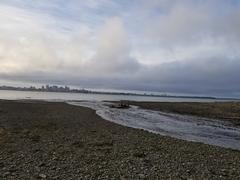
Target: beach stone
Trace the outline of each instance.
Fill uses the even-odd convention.
[[[44,174],[39,174],[39,177],[44,179],[48,177]]]
[[[143,174],[138,174],[138,175],[140,179],[144,179],[145,177],[145,175]]]
[[[240,175],[240,152],[212,146],[175,139],[118,125],[104,120],[96,116],[95,112],[86,108],[74,107],[61,103],[36,103],[8,102],[0,102],[0,108],[10,112],[4,117],[0,117],[0,127],[7,127],[3,131],[3,135],[7,135],[9,139],[6,143],[0,143],[0,179],[74,179],[118,179],[122,180],[135,179],[203,179],[239,179]],[[48,127],[50,121],[58,127],[59,131],[56,133],[52,126]],[[33,143],[30,138],[34,139],[34,135],[38,135],[40,139],[38,143]],[[95,133],[91,132],[89,128],[96,129]],[[27,135],[23,137],[24,133],[24,128]],[[12,133],[16,131],[20,134]]]
[[[60,176],[55,176],[51,178],[55,180],[60,178],[58,177]]]
[[[12,173],[8,172],[5,172],[4,175],[4,177],[6,177]]]
[[[39,167],[40,167],[47,165],[43,162],[42,161],[39,165]]]

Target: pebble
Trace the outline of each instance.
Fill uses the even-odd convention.
[[[41,178],[45,178],[44,179],[48,177],[44,174],[39,174],[40,179]]]
[[[144,179],[145,177],[145,175],[144,174],[140,174],[138,175],[140,179]]]
[[[4,175],[5,177],[11,174],[9,173],[11,172],[5,172]]]
[[[35,134],[39,133],[43,140],[38,143],[33,143],[27,139],[19,136],[11,136],[11,143],[6,144],[6,147],[0,149],[0,179],[61,179],[104,179],[115,180],[119,179],[123,180],[132,179],[148,179],[151,177],[157,179],[167,179],[167,177],[174,179],[181,178],[188,180],[209,178],[238,179],[240,174],[239,168],[240,152],[213,147],[196,143],[188,143],[161,136],[145,133],[132,129],[127,130],[123,127],[116,126],[106,122],[108,130],[112,128],[114,135],[104,131],[105,125],[98,127],[98,121],[87,119],[79,119],[80,115],[76,111],[76,115],[68,114],[75,120],[71,123],[70,119],[63,119],[58,126],[63,129],[60,129],[57,136],[51,131],[47,129],[38,128],[32,130]],[[109,142],[112,138],[114,141],[115,152],[105,154],[106,147],[108,148],[110,144],[101,144],[101,146],[93,146],[91,142]],[[71,142],[81,139],[82,137],[87,138],[81,141],[86,143],[83,148],[77,149],[71,146]],[[91,123],[99,129],[95,134],[89,134],[87,130]],[[37,120],[36,125],[46,124],[50,123],[48,118],[40,124]],[[21,118],[28,127],[28,121],[25,122],[25,118]],[[35,119],[29,117],[31,123]],[[221,159],[219,154],[225,154]],[[76,123],[82,122],[81,126]],[[48,110],[46,110],[46,117],[48,114]],[[15,152],[13,155],[12,150],[13,148]],[[72,137],[72,133],[77,136]],[[2,123],[0,116],[0,124]],[[19,108],[18,103],[16,108]],[[87,124],[85,128],[85,121]]]

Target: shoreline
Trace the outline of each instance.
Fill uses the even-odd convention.
[[[233,123],[233,126],[240,127],[240,103],[239,101],[219,102],[145,102],[129,101],[129,104],[132,105],[139,106],[140,108],[158,111],[183,115],[188,115],[196,117],[204,118],[208,118],[218,120],[229,123]]]
[[[69,91],[61,91],[47,90],[43,90],[40,88],[36,89],[24,88],[10,87],[9,89],[7,88],[5,89],[0,87],[0,91],[7,91],[26,92],[41,92],[60,93],[71,93],[90,94],[109,95],[116,95],[135,96],[151,97],[164,98],[168,98],[187,99],[193,99],[208,100],[212,100],[235,101],[240,101],[240,99],[239,98],[227,97],[223,97],[205,96],[200,96],[188,95],[190,96],[184,95],[168,95],[154,94],[148,93],[150,94],[142,93],[124,92],[100,91],[94,91],[86,89],[72,89]]]
[[[102,118],[111,122],[122,125],[128,127],[145,130],[154,133],[161,135],[184,140],[192,142],[201,142],[205,144],[213,145],[221,147],[234,149],[236,150],[240,150],[240,128],[235,127],[232,123],[224,121],[213,119],[199,117],[187,115],[183,115],[172,113],[153,110],[149,110],[140,108],[136,106],[125,107],[118,106],[119,103],[101,102],[95,102],[87,101],[81,102],[67,102],[68,104],[83,107],[87,107],[95,110],[96,114]],[[152,103],[147,103],[150,105]]]
[[[30,101],[32,103],[21,101],[4,101],[0,100],[0,143],[1,147],[0,152],[1,156],[0,161],[0,177],[6,179],[23,178],[72,179],[76,178],[91,179],[101,178],[106,179],[165,179],[170,178],[174,179],[185,178],[201,179],[205,178],[210,179],[232,179],[240,177],[240,151],[222,148],[199,143],[185,141],[155,134],[141,130],[125,127],[105,120],[96,115],[94,110],[82,107],[72,106],[62,102]]]

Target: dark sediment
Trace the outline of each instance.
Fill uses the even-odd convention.
[[[110,179],[185,179],[189,178],[198,179],[236,179],[240,178],[240,151],[236,151],[212,146],[199,143],[193,143],[162,136],[135,129],[124,127],[104,120],[97,116],[94,111],[87,108],[71,106],[64,103],[30,102],[0,101],[0,179]]]

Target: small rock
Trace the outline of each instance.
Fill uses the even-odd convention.
[[[41,171],[40,167],[36,166],[35,167],[36,171],[39,172]]]
[[[133,156],[139,158],[143,158],[147,155],[143,152],[139,151],[135,152],[134,151]]]
[[[56,180],[60,178],[57,176],[52,177],[53,180]]]
[[[145,175],[144,174],[140,174],[138,175],[140,179],[144,179],[145,177]]]
[[[40,179],[41,178],[44,178],[44,180],[47,176],[44,174],[39,174]]]
[[[43,162],[39,163],[39,167],[45,166],[45,164],[46,163]]]
[[[4,175],[5,178],[6,176],[10,175],[10,172],[5,172]]]

